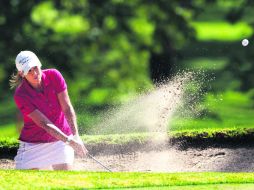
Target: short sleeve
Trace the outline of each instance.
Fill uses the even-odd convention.
[[[28,115],[36,109],[37,108],[24,97],[26,96],[22,97],[24,96],[19,96],[15,95],[14,98],[16,104],[18,108],[24,116],[27,115]]]
[[[54,69],[52,69],[51,78],[57,93],[59,93],[67,89],[67,85],[62,75],[58,70]]]

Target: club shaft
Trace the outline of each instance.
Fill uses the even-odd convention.
[[[100,162],[91,155],[88,153],[87,155],[96,162],[108,171],[111,172],[113,172],[111,170]]]

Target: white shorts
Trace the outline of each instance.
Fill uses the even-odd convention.
[[[16,167],[16,169],[33,169],[31,168],[46,169],[51,168],[52,165],[61,164],[70,164],[72,165],[74,161],[74,152],[73,148],[68,145],[66,145],[63,141],[59,141],[47,143],[29,143],[20,141],[20,143],[18,151],[16,157],[14,158]]]

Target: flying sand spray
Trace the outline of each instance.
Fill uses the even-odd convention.
[[[168,130],[169,124],[175,114],[183,114],[178,110],[184,109],[186,114],[186,110],[192,108],[185,105],[186,102],[191,101],[201,94],[199,90],[201,85],[200,81],[202,77],[200,77],[202,73],[185,72],[185,73],[175,75],[170,81],[167,81],[157,86],[152,90],[146,93],[140,95],[133,100],[117,108],[104,113],[102,119],[93,127],[93,131],[90,131],[90,134],[110,134],[147,133],[153,134],[151,141],[163,143],[167,142],[168,138]],[[194,82],[195,89],[193,93],[186,90],[188,85]],[[111,170],[89,155],[88,156],[99,164],[104,168],[109,171]],[[166,159],[162,158],[157,158],[158,164],[163,165],[163,159],[166,163]],[[199,77],[198,81],[195,80]]]
[[[186,72],[184,73],[175,75],[170,81],[166,81],[162,84],[158,85],[153,89],[145,93],[138,96],[132,100],[122,105],[118,108],[115,108],[106,112],[102,114],[101,119],[98,123],[93,126],[89,134],[117,134],[142,133],[146,132],[149,133],[153,132],[162,133],[167,133],[168,131],[169,124],[177,110],[187,101],[194,96],[194,92],[187,92],[186,89],[187,84],[195,81],[198,74],[190,72]],[[196,89],[200,88],[200,82],[196,82]]]

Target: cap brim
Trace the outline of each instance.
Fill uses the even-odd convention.
[[[36,61],[32,61],[30,62],[29,62],[25,68],[23,70],[24,75],[27,75],[29,71],[32,67],[39,66],[39,65]]]

